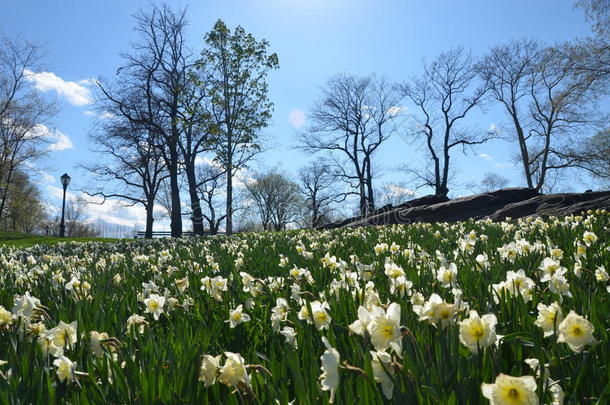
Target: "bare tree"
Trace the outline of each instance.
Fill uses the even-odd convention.
[[[86,209],[87,203],[83,197],[80,196],[69,200],[66,206],[65,214],[66,236],[69,237],[99,237],[100,233],[94,224],[87,222],[86,217]],[[60,221],[57,218],[57,223]]]
[[[461,127],[460,124],[467,114],[482,103],[488,88],[486,83],[478,80],[472,55],[460,47],[441,53],[432,63],[424,63],[424,73],[420,76],[399,87],[403,93],[415,106],[420,113],[416,115],[417,125],[412,135],[424,137],[433,168],[425,173],[414,169],[409,172],[423,185],[432,187],[437,195],[447,195],[449,191],[449,181],[451,177],[450,161],[452,148],[461,147],[464,153],[467,146],[482,144],[493,138],[494,134]]]
[[[527,186],[539,190],[543,188],[548,172],[575,166],[576,160],[564,152],[579,139],[597,126],[600,121],[600,116],[595,110],[595,102],[604,91],[604,74],[600,72],[589,72],[584,75],[578,66],[579,62],[561,47],[545,48],[532,41],[522,40],[493,48],[479,65],[480,74],[490,85],[492,95],[504,108],[508,114],[519,146],[519,154],[524,176]]]
[[[390,204],[396,206],[405,202],[413,198],[415,194],[415,190],[410,189],[405,183],[384,183],[380,189],[380,196],[378,199],[382,205]]]
[[[12,187],[15,173],[25,165],[45,155],[47,151],[46,145],[52,132],[44,125],[56,112],[56,106],[42,98],[39,93],[28,84],[28,77],[35,70],[40,68],[38,47],[30,43],[17,39],[12,40],[0,34],[0,218],[4,215],[7,207],[7,199]]]
[[[233,210],[233,179],[237,172],[244,167],[260,150],[258,139],[260,130],[268,125],[273,105],[268,98],[267,72],[279,67],[276,53],[268,54],[267,50],[269,43],[265,40],[257,41],[254,37],[239,26],[232,31],[219,19],[211,30],[205,37],[206,47],[196,65],[197,70],[196,79],[197,86],[206,86],[210,102],[210,115],[215,128],[214,150],[216,154],[216,160],[226,172],[226,234],[232,234]]]
[[[580,168],[585,170],[595,179],[600,181],[601,185],[606,187],[610,186],[610,129],[606,129],[589,138],[584,138],[562,152],[574,162],[574,167]]]
[[[591,23],[593,31],[600,37],[605,38],[610,38],[610,2],[607,0],[578,0],[576,5],[584,10],[587,21]]]
[[[484,176],[480,184],[480,192],[489,192],[504,188],[509,184],[509,180],[506,178],[496,173],[488,172]]]
[[[198,177],[196,166],[197,158],[204,152],[212,150],[213,134],[217,125],[212,121],[208,106],[211,101],[207,95],[206,83],[198,83],[192,79],[195,73],[191,71],[189,75],[190,79],[185,84],[182,100],[184,108],[180,109],[179,114],[183,130],[179,145],[191,206],[191,219],[194,235],[204,235],[204,218],[200,200],[199,185],[201,181]]]
[[[291,223],[296,222],[302,211],[301,206],[302,202],[298,186],[284,175],[275,171],[268,172],[270,173],[259,174],[255,176],[255,180],[245,186],[249,196],[253,201],[255,205],[264,230],[285,230],[287,225]]]
[[[198,167],[198,178],[200,182],[198,186],[198,190],[203,203],[202,212],[203,217],[207,223],[209,231],[212,235],[217,234],[220,228],[221,223],[226,219],[226,212],[224,212],[218,199],[218,197],[225,187],[226,176],[224,170],[219,166],[212,164],[207,164]]]
[[[35,91],[31,89],[28,83],[28,75],[41,67],[40,60],[40,51],[39,47],[31,43],[18,38],[14,39],[10,39],[0,32],[0,117],[2,117],[12,106],[26,104],[31,97],[36,95]]]
[[[332,209],[332,204],[338,202],[341,198],[335,187],[335,181],[332,171],[322,159],[318,159],[303,167],[299,172],[299,184],[300,190],[304,197],[309,213],[309,219],[307,225],[313,228],[323,225],[323,221],[330,216]]]
[[[342,194],[344,199],[350,195],[358,195],[360,212],[363,216],[375,208],[373,180],[374,176],[374,157],[380,146],[396,133],[401,110],[399,103],[401,98],[385,80],[369,76],[361,77],[345,74],[336,74],[328,80],[310,113],[311,125],[299,137],[299,147],[308,152],[326,152],[329,156],[335,176],[347,184],[351,188]]]
[[[102,196],[101,204],[105,203],[108,198],[118,198],[125,201],[129,205],[141,204],[146,209],[146,224],[145,237],[152,238],[155,202],[162,182],[169,177],[164,160],[158,145],[159,136],[146,127],[140,126],[122,116],[117,113],[98,121],[98,128],[90,135],[90,139],[95,146],[93,152],[98,153],[98,160],[94,163],[82,165],[97,178],[97,185],[94,190],[84,191],[88,196]],[[105,156],[108,160],[103,160],[101,156]]]
[[[189,72],[192,65],[191,55],[186,44],[185,31],[187,26],[186,9],[176,13],[166,5],[160,6],[153,5],[151,10],[147,12],[141,11],[135,15],[136,25],[135,29],[140,36],[140,41],[132,45],[132,52],[123,55],[127,63],[117,70],[118,77],[117,84],[113,87],[98,83],[103,95],[115,105],[120,114],[138,126],[142,126],[162,139],[160,149],[168,171],[171,194],[171,228],[172,236],[180,236],[182,232],[182,216],[180,199],[179,176],[181,160],[180,143],[185,129],[183,118],[185,89],[189,83]]]

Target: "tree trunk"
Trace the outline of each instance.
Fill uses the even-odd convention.
[[[516,110],[515,113],[511,112],[511,114],[517,134],[521,155],[525,178],[526,178],[527,185],[530,189],[534,187],[531,173],[530,169],[529,156],[527,145],[524,135],[523,130],[518,119],[517,119]]]
[[[540,167],[540,176],[536,185],[535,190],[540,191],[544,185],[547,169],[547,165],[550,145],[551,133],[552,128],[550,123],[546,134],[545,135],[545,142],[544,147],[543,158]]]
[[[233,209],[232,205],[233,195],[232,173],[233,169],[231,164],[229,161],[228,165],[227,176],[226,211],[226,227],[225,227],[227,235],[231,235],[233,231],[232,223],[233,215]]]
[[[176,145],[169,145],[170,149],[170,161],[168,166],[170,177],[171,207],[171,213],[170,217],[171,221],[171,233],[172,237],[182,237],[182,222],[180,198],[180,191],[178,181],[178,155]]]
[[[194,162],[186,162],[185,167],[185,171],[186,173],[192,212],[191,218],[193,229],[194,234],[200,236],[204,234],[203,216],[201,208],[199,195],[197,191],[197,186]]]
[[[154,201],[149,201],[146,206],[146,221],[145,238],[149,238],[148,239],[152,238],[153,226],[154,219],[153,214],[154,205]]]
[[[369,159],[367,162],[366,172],[367,178],[366,176],[367,195],[368,193],[367,200],[367,215],[373,212],[375,208],[374,193],[372,184],[371,163]]]
[[[440,187],[437,187],[437,195],[444,196],[448,194],[448,186],[449,164],[449,160],[450,158],[448,154],[445,155],[445,160],[441,182]]]
[[[367,212],[367,202],[365,186],[365,182],[363,178],[359,174],[359,186],[360,208],[360,215],[362,216],[366,216]]]
[[[2,218],[8,196],[8,192],[13,172],[12,161],[11,163],[11,167],[8,171],[7,173],[5,185],[2,189],[2,198],[0,204],[0,218]]]

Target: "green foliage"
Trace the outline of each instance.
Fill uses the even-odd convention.
[[[240,160],[260,150],[258,142],[259,130],[267,126],[271,115],[273,105],[268,98],[268,85],[265,78],[269,71],[279,67],[277,54],[268,52],[269,43],[265,40],[256,40],[252,34],[248,33],[239,25],[232,31],[219,19],[205,38],[206,47],[201,53],[200,59],[196,63],[196,74],[191,77],[200,86],[205,88],[210,101],[210,116],[215,124],[212,132],[213,146],[217,154],[216,159],[226,168],[240,168],[244,162]]]

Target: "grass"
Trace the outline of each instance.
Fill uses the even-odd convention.
[[[118,239],[106,238],[63,238],[22,233],[13,231],[0,230],[0,246],[27,247],[37,245],[53,245],[62,242],[112,242]]]

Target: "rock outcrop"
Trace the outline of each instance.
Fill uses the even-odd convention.
[[[563,215],[576,214],[591,209],[610,208],[610,191],[578,193],[570,193],[542,195],[530,188],[509,188],[491,192],[458,198],[450,200],[445,197],[433,196],[427,196],[396,206],[387,205],[375,211],[369,216],[352,218],[321,227],[327,229],[361,226],[410,223],[417,222],[452,222],[473,219],[491,218],[496,221],[503,220],[508,217],[517,218],[528,216],[555,215]]]
[[[489,216],[493,220],[497,221],[506,219],[507,217],[516,218],[531,216],[551,215],[558,216],[576,214],[589,210],[600,209],[605,209],[610,210],[610,191],[604,191],[600,192],[572,193],[567,193],[544,195],[537,196],[524,201],[509,204]]]
[[[422,206],[435,204],[450,201],[446,196],[427,195],[404,203],[396,206],[389,204],[385,205],[378,209],[373,211],[369,216],[357,216],[333,223],[320,226],[318,229],[331,229],[340,228],[366,219],[384,214],[389,212],[393,212],[397,210]]]

